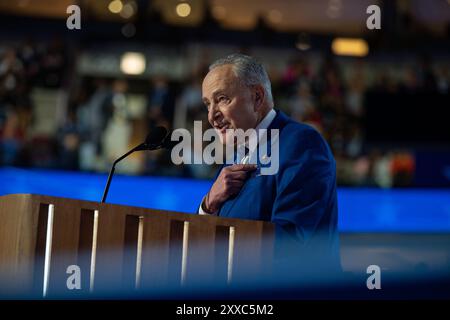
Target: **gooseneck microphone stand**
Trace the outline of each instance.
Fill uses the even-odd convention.
[[[148,135],[145,142],[137,146],[126,153],[114,161],[109,173],[107,181],[102,198],[101,203],[105,203],[108,193],[112,178],[114,174],[116,164],[131,154],[136,151],[149,150],[155,150],[163,148],[169,148],[171,145],[170,140],[170,136],[165,128],[161,127],[157,127]]]
[[[110,170],[107,181],[102,198],[101,203],[104,203],[106,200],[108,194],[111,181],[115,171],[115,168],[116,164],[134,152],[138,150],[140,146],[138,146],[129,151],[114,161],[114,162]]]

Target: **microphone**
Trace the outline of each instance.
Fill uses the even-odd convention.
[[[151,150],[155,150],[164,148],[169,149],[173,147],[173,143],[170,139],[170,135],[166,128],[162,127],[156,127],[150,131],[146,138],[144,142],[135,147],[114,161],[114,162],[109,173],[107,181],[102,198],[101,203],[105,203],[108,193],[110,185],[115,169],[116,164],[136,151]]]
[[[157,127],[153,129],[152,129],[148,135],[147,136],[145,141],[131,150],[135,151],[150,150],[154,150],[159,149],[164,147],[164,143],[169,135],[167,130],[163,127]]]

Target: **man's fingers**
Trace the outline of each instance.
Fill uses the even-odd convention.
[[[241,180],[246,180],[247,178],[247,171],[236,171],[228,173],[227,177],[230,179]]]
[[[228,195],[232,195],[236,194],[241,190],[242,186],[242,184],[238,184],[236,181],[236,184],[228,187],[227,192]]]
[[[236,171],[251,171],[256,169],[257,167],[257,165],[255,164],[235,164],[229,167],[231,171],[235,172]]]
[[[235,179],[229,179],[231,180],[227,180],[226,184],[227,186],[236,187],[242,187],[244,183],[244,181],[243,180]]]

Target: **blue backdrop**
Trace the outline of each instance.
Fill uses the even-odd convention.
[[[380,189],[338,188],[339,212],[339,230],[346,232],[450,232],[450,189],[396,189],[386,190]],[[198,205],[203,196],[210,188],[212,181],[163,177],[143,177],[116,175],[112,182],[107,202],[119,204],[194,213]],[[107,176],[103,174],[95,174],[74,172],[22,169],[14,168],[0,168],[0,195],[16,193],[32,193],[96,201],[100,201]]]

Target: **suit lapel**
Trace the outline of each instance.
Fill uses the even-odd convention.
[[[268,151],[269,154],[266,156],[270,156],[270,151],[272,143],[272,139],[270,129],[277,129],[281,131],[282,129],[287,123],[289,119],[282,111],[276,110],[277,114],[272,122],[267,129],[267,145],[269,146]],[[220,216],[224,216],[224,217],[228,216],[231,210],[234,206],[238,199],[241,193],[246,186],[248,179],[242,187],[240,191],[236,196],[231,199],[226,201],[220,210],[218,214]],[[251,157],[256,156],[256,161],[259,167],[260,164],[258,156],[258,151]],[[253,174],[249,179],[256,177]],[[265,146],[260,146],[265,148]],[[278,137],[279,139],[279,134]],[[259,144],[258,147],[259,149]]]

